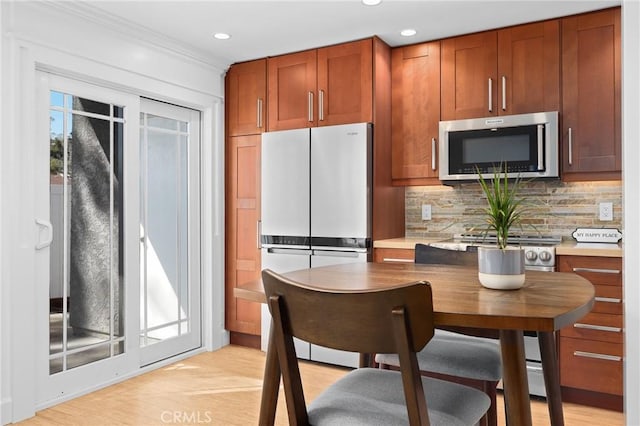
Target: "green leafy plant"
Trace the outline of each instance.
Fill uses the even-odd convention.
[[[497,244],[499,248],[503,249],[508,245],[509,232],[512,227],[517,226],[522,227],[521,221],[526,210],[524,203],[524,199],[519,196],[519,192],[522,186],[523,182],[518,176],[510,182],[507,176],[507,168],[506,164],[501,164],[499,168],[494,168],[493,178],[489,179],[484,179],[478,169],[480,186],[487,199],[488,206],[485,209],[485,221],[487,225],[484,232],[485,236],[491,231],[495,231],[497,238]]]

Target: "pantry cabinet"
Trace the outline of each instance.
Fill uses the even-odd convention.
[[[267,84],[266,77],[266,59],[261,59],[232,65],[228,71],[225,80],[226,105],[227,135],[232,136],[246,135],[262,133],[265,129]]]
[[[536,23],[516,26],[494,31],[490,31],[442,40],[441,113],[442,120],[450,120],[559,110],[560,76],[560,20],[550,20]]]
[[[269,95],[268,126],[269,131],[373,121],[372,107],[373,97],[373,53],[372,38],[359,41],[274,57],[268,59],[268,91]]]
[[[595,303],[592,311],[573,325],[559,330],[559,350],[560,378],[563,400],[622,411],[623,381],[623,349],[624,335],[622,277],[622,259],[586,256],[558,256],[558,269],[562,272],[572,272],[587,278],[595,286]]]
[[[567,17],[562,20],[562,101],[563,105],[562,124],[562,165],[561,174],[564,181],[621,179],[621,57],[620,8]]]
[[[440,42],[431,42],[394,49],[392,55],[392,148],[391,164],[393,183],[399,185],[418,185],[439,184],[437,162],[440,109]]]
[[[258,242],[258,223],[260,216],[260,149],[261,135],[227,137],[226,162],[225,218],[225,328],[232,332],[232,343],[239,343],[233,339],[260,334],[260,305],[235,298],[233,292],[234,288],[247,282],[259,279],[261,271],[261,255]],[[255,339],[254,345],[259,345],[259,340]]]

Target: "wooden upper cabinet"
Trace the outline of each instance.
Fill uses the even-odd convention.
[[[560,20],[551,20],[542,22],[512,27],[498,31],[498,101],[497,110],[499,115],[506,115],[548,111],[559,111],[560,107]]]
[[[439,184],[437,165],[437,148],[440,114],[440,42],[431,42],[394,49],[392,53],[392,176],[395,185],[416,185]]]
[[[497,42],[497,35],[496,31],[492,31],[442,40],[441,111],[442,120],[450,120],[490,116],[497,113],[497,84],[496,80],[497,68]]]
[[[564,181],[621,179],[621,55],[620,8],[615,8],[597,12],[569,17],[562,20],[562,99],[563,105],[562,128],[562,177]]]
[[[559,110],[560,72],[560,42],[559,19],[517,26],[503,29],[442,40],[442,119],[447,120]]]
[[[315,126],[315,116],[314,112],[317,72],[317,50],[312,50],[268,58],[268,130],[271,131],[310,127]]]
[[[258,134],[263,132],[266,127],[266,74],[266,59],[252,61],[231,65],[225,79],[227,134],[231,136]]]
[[[373,121],[372,107],[373,93],[372,38],[328,47],[270,58],[268,60],[268,131]]]
[[[372,39],[342,44],[319,49],[317,55],[318,63],[317,86],[318,105],[317,124],[321,126],[366,122],[372,122],[372,104],[373,98]]]

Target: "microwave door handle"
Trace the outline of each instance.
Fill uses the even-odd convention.
[[[544,170],[543,147],[544,139],[544,125],[538,123],[537,128],[537,144],[538,164],[537,166],[539,171]]]

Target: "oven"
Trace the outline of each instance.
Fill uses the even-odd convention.
[[[561,242],[561,237],[557,236],[529,235],[516,235],[508,237],[510,244],[519,245],[525,249],[525,269],[549,272],[555,271],[555,246]],[[524,341],[530,395],[542,397],[546,397],[540,351],[536,332],[525,332]],[[430,245],[453,250],[467,250],[468,246],[496,245],[496,236],[480,234],[456,234],[451,240],[434,243]]]

